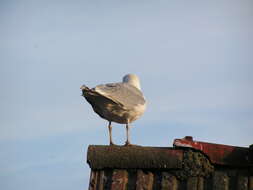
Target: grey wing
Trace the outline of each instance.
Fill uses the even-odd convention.
[[[127,109],[130,109],[138,105],[143,105],[145,104],[145,100],[143,95],[141,91],[133,86],[125,83],[110,83],[112,84],[99,85],[94,88],[95,91],[108,98],[109,98],[115,102],[119,103],[120,104]]]

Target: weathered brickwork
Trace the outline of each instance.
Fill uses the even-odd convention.
[[[131,147],[117,146],[89,146],[88,153],[87,161],[91,168],[89,190],[253,190],[253,173],[252,146],[248,149],[244,147],[231,147],[231,146],[197,142],[194,141],[190,138],[185,138],[181,140],[177,139],[176,143],[185,145],[182,147],[178,146],[170,147],[147,147],[135,146]],[[209,150],[213,145],[215,150]],[[198,149],[199,146],[202,150]],[[242,163],[245,159],[246,161]]]
[[[108,169],[110,171],[104,170],[93,171],[90,180],[90,185],[89,190],[253,190],[252,185],[253,176],[243,176],[239,174],[236,178],[230,177],[226,171],[215,171],[212,175],[207,178],[201,177],[190,177],[184,180],[181,180],[168,171],[154,172],[153,171],[141,170],[139,169],[134,171],[132,170],[114,170]],[[111,172],[114,175],[110,175]],[[129,177],[130,174],[133,177]]]

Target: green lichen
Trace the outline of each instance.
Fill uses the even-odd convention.
[[[184,151],[183,166],[184,167],[180,170],[175,171],[175,175],[180,179],[186,179],[189,177],[207,177],[214,171],[214,167],[207,158],[207,157],[200,152],[196,152],[188,149],[189,150]]]

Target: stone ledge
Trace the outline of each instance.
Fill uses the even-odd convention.
[[[90,145],[88,149],[87,159],[87,163],[88,163],[91,169],[103,169],[107,168],[116,169],[114,168],[123,169],[182,169],[183,154],[183,150],[178,150],[173,148],[163,147],[154,147],[132,146],[112,146],[94,145]]]

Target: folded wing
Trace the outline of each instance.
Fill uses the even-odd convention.
[[[95,91],[104,96],[121,105],[123,108],[128,109],[132,109],[139,105],[144,105],[145,103],[145,99],[141,91],[135,87],[131,85],[124,83],[110,83],[112,84],[99,85],[94,88]]]

